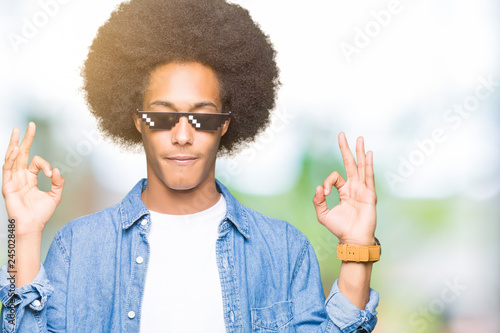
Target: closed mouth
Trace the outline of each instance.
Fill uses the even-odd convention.
[[[171,160],[175,160],[184,161],[197,159],[197,157],[191,156],[173,156],[171,157],[167,157],[167,159]]]

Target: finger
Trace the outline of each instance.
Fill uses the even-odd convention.
[[[365,165],[366,163],[364,149],[364,142],[363,137],[358,137],[357,141],[356,142],[356,158],[357,162],[358,174],[360,182],[364,183],[365,181]]]
[[[15,167],[18,170],[24,169],[27,167],[29,158],[29,153],[33,140],[35,133],[36,128],[34,123],[30,122],[24,138],[19,147],[20,149],[20,153],[18,159],[16,160]]]
[[[54,168],[52,171],[52,182],[51,189],[49,193],[49,194],[56,202],[58,205],[60,202],[62,197],[62,193],[65,182],[65,181],[60,172],[58,168]]]
[[[319,185],[316,188],[316,190],[315,194],[313,198],[313,203],[316,211],[317,217],[319,222],[323,224],[323,222],[325,218],[329,211],[327,205],[324,193],[323,187]]]
[[[375,191],[374,171],[373,166],[373,153],[372,151],[368,151],[366,157],[366,187],[372,190]]]
[[[18,128],[17,127],[13,129],[10,140],[9,145],[7,149],[5,157],[5,161],[7,161],[14,148],[18,146],[19,142],[20,132]]]
[[[333,186],[338,190],[345,184],[345,181],[341,175],[336,171],[334,171],[325,179],[323,183],[324,193],[325,196],[329,195],[331,192],[332,185]]]
[[[339,135],[339,145],[343,159],[347,177],[347,179],[356,178],[357,178],[358,174],[358,171],[356,167],[356,163],[352,154],[349,148],[345,135],[342,131]]]
[[[9,157],[8,155],[6,162],[4,163],[3,170],[3,182],[4,184],[11,181],[12,177],[12,169],[19,152],[19,147],[15,146],[12,151],[10,155]]]
[[[39,156],[34,156],[29,166],[28,167],[28,171],[37,176],[40,170],[43,170],[44,174],[48,177],[52,177],[52,169],[50,163],[46,161],[42,158]]]

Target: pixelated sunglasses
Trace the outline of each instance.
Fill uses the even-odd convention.
[[[186,112],[168,112],[146,111],[141,111],[137,110],[136,113],[150,129],[169,130],[174,127],[176,123],[178,123],[181,117],[187,117],[188,121],[194,129],[202,131],[217,131],[220,126],[231,117],[231,112],[227,113],[208,113]]]

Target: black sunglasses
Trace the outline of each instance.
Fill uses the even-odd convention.
[[[150,129],[169,130],[179,121],[180,117],[187,117],[188,121],[193,127],[194,129],[204,131],[217,131],[225,121],[229,120],[231,116],[231,112],[227,113],[207,113],[185,112],[168,112],[146,111],[141,111],[137,110],[136,113]]]

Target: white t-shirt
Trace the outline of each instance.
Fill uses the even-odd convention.
[[[226,212],[226,203],[222,194],[219,200],[214,206],[195,214],[181,215],[163,214],[151,211],[151,227],[147,237],[150,247],[150,252],[145,285],[144,298],[142,302],[140,331],[144,333],[155,332],[215,332],[220,333],[226,331],[223,315],[223,307],[221,286],[219,273],[216,261],[216,249],[217,229]]]

